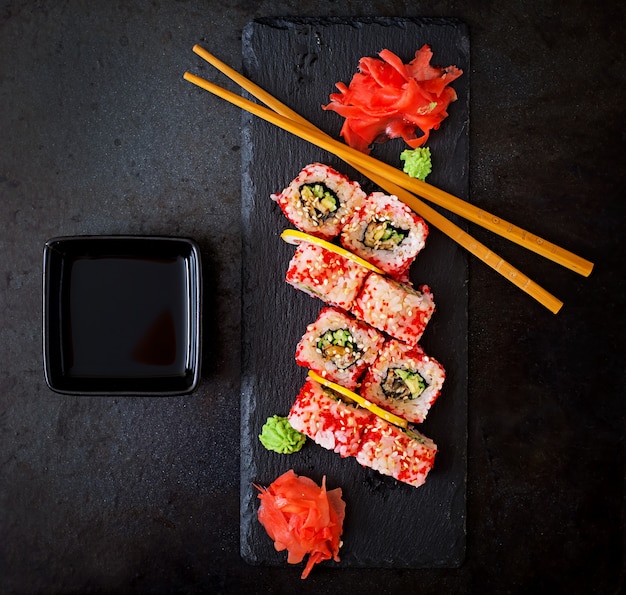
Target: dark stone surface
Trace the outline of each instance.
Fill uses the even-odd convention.
[[[341,556],[341,567],[431,568],[460,566],[465,556],[468,368],[468,261],[466,253],[431,225],[426,245],[411,268],[411,277],[416,287],[427,282],[434,295],[437,309],[419,344],[446,367],[445,389],[419,430],[435,441],[439,449],[434,470],[419,490],[363,468],[352,458],[344,459],[310,442],[299,453],[286,457],[266,450],[257,439],[265,421],[274,414],[286,415],[303,385],[307,373],[294,362],[295,347],[308,325],[314,322],[325,303],[295,290],[283,280],[295,248],[279,239],[281,230],[293,227],[269,196],[280,191],[309,163],[322,162],[359,181],[366,193],[378,189],[371,181],[325,151],[246,113],[243,117],[242,184],[243,281],[241,439],[241,551],[244,559],[256,564],[284,564],[285,554],[277,553],[257,517],[259,491],[253,485],[267,485],[290,468],[319,482],[325,477],[328,486],[341,486],[347,509]],[[440,60],[469,72],[469,42],[466,24],[450,19],[258,19],[244,29],[244,71],[258,86],[287,102],[303,116],[331,134],[338,134],[343,119],[320,109],[337,79],[349,80],[356,64],[350,48],[358,46],[364,55],[375,55],[383,46],[408,59],[428,40]],[[465,76],[454,84],[458,97],[445,123],[429,143],[434,156],[447,161],[429,176],[430,183],[467,198],[468,180],[469,77]],[[399,152],[406,146],[401,140],[377,146],[372,154],[391,165],[400,166]]]
[[[617,593],[623,585],[624,561],[624,150],[626,141],[624,28],[626,8],[618,1],[601,5],[574,0],[540,2],[295,2],[190,2],[56,3],[5,1],[0,5],[0,202],[2,261],[0,265],[0,591],[10,593],[342,592],[358,589],[365,593]],[[384,570],[319,568],[303,583],[298,568],[249,567],[239,556],[239,427],[241,242],[240,111],[218,100],[198,101],[197,91],[181,77],[200,62],[190,48],[200,42],[237,69],[241,68],[241,31],[251,18],[278,15],[321,16],[451,16],[468,23],[471,41],[470,194],[472,201],[597,263],[588,280],[471,226],[473,234],[566,303],[555,317],[479,262],[469,260],[469,406],[467,556],[460,569]],[[198,391],[183,398],[66,397],[50,392],[43,379],[41,339],[41,268],[43,243],[50,237],[81,233],[169,234],[192,237],[201,245],[206,286],[203,375]]]

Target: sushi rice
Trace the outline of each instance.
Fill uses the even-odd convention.
[[[298,431],[306,435],[319,445],[344,457],[352,456],[362,465],[415,487],[422,486],[434,464],[437,447],[433,441],[416,430],[404,430],[382,419],[373,413],[343,401],[339,394],[308,378],[288,413],[289,423]]]
[[[373,328],[357,320],[342,310],[328,307],[322,309],[316,321],[308,326],[306,331],[296,348],[295,360],[301,366],[309,368],[321,376],[350,389],[355,389],[367,368],[373,363],[384,343],[384,336]]]
[[[288,186],[279,193],[271,195],[271,199],[277,202],[286,217],[300,230],[323,239],[333,239],[338,236],[342,228],[356,209],[361,207],[366,195],[359,184],[328,166],[320,163],[312,163],[303,168],[295,179],[290,182]]]
[[[342,229],[340,240],[343,247],[378,267],[396,279],[405,279],[409,268],[425,244],[428,233],[426,222],[395,196],[374,192],[367,197],[362,208],[356,210],[350,219]]]
[[[360,292],[356,299],[351,311],[359,319],[399,340],[414,346],[419,342],[435,310],[435,305],[431,290],[426,284],[415,288],[372,272],[366,279]]]
[[[394,414],[413,423],[422,423],[426,417],[429,410],[439,395],[445,380],[445,370],[441,364],[426,354],[420,345],[410,346],[397,340],[389,340],[384,346],[373,365],[369,367],[361,385],[360,394],[369,401],[377,404]]]
[[[363,266],[345,257],[330,251],[321,246],[306,242],[302,242],[298,246],[289,264],[285,279],[293,287],[322,300],[327,304],[348,310],[352,307],[354,301],[369,271]]]
[[[378,192],[366,196],[359,185],[326,165],[314,162],[304,168],[283,192],[270,196],[299,231],[282,238],[298,245],[284,277],[288,284],[325,303],[316,320],[308,326],[296,348],[295,358],[298,365],[308,368],[315,378],[308,377],[287,415],[291,426],[325,448],[412,486],[422,485],[433,466],[437,448],[436,444],[407,423],[421,424],[440,393],[445,377],[445,370],[437,361],[426,354],[418,344],[435,310],[432,292],[427,285],[414,287],[409,280],[410,267],[425,244],[428,234],[427,224],[396,197]],[[309,239],[293,235],[301,232],[309,235]]]

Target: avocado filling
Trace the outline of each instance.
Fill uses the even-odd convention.
[[[397,368],[389,368],[386,378],[382,385],[382,389],[387,397],[399,400],[410,400],[418,398],[426,389],[428,385],[424,379],[418,372],[414,371]]]
[[[366,227],[364,234],[363,242],[365,246],[373,249],[386,250],[393,250],[408,236],[409,231],[401,228],[395,227],[387,220],[372,219]]]
[[[330,190],[324,183],[313,183],[311,184],[304,184],[300,189],[300,200],[303,207],[306,212],[311,219],[316,222],[322,222],[338,210],[339,206],[339,200],[335,193]]]
[[[355,363],[362,355],[357,346],[349,330],[345,329],[339,329],[335,330],[329,330],[319,337],[316,346],[317,348],[327,360],[331,360],[340,369],[346,369]]]

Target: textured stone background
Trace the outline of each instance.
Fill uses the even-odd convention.
[[[0,511],[0,591],[4,593],[240,593],[343,592],[354,588],[366,593],[617,593],[624,580],[624,217],[625,79],[624,4],[614,1],[600,6],[580,0],[443,2],[242,1],[235,3],[190,0],[177,2],[0,2]],[[467,562],[458,570],[401,571],[318,569],[302,584],[298,569],[248,567],[239,557],[240,191],[240,112],[220,101],[197,102],[196,91],[180,77],[198,61],[190,47],[200,42],[237,69],[241,67],[241,29],[252,17],[275,16],[454,16],[469,24],[471,39],[471,197],[474,202],[597,263],[587,280],[475,228],[472,233],[566,303],[555,317],[480,263],[470,260],[470,386]],[[194,237],[202,248],[206,281],[204,363],[202,383],[192,396],[173,399],[80,398],[55,395],[44,384],[41,351],[41,261],[43,241],[55,235],[80,233],[160,233]]]

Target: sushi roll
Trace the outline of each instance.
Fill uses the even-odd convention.
[[[388,422],[371,412],[342,400],[342,395],[308,378],[287,415],[290,425],[324,448],[334,451],[344,457],[352,456],[362,465],[415,487],[422,486],[434,464],[437,447],[433,441],[415,430],[401,428]]]
[[[298,246],[290,262],[284,279],[295,288],[322,300],[327,304],[348,310],[352,305],[368,273],[368,269],[356,262],[313,243],[302,242]]]
[[[411,265],[424,246],[428,235],[428,228],[424,220],[415,213],[395,196],[374,192],[367,197],[362,208],[356,210],[350,219],[342,229],[340,240],[343,247],[372,263],[396,279],[405,278]]]
[[[286,217],[300,230],[315,236],[327,239],[335,239],[339,234],[342,227],[356,209],[361,207],[366,195],[357,182],[349,180],[346,176],[326,165],[318,163],[314,163],[303,168],[296,178],[280,193],[271,195],[272,200],[276,201]]]
[[[374,415],[371,423],[362,436],[360,449],[356,456],[357,462],[374,470],[384,475],[388,475],[400,481],[416,487],[423,485],[427,476],[434,464],[437,447],[433,441],[414,429],[402,429],[385,421],[379,417]]]
[[[373,363],[384,343],[384,338],[382,334],[343,311],[335,308],[326,307],[322,309],[316,321],[308,326],[306,331],[296,348],[295,358],[298,365],[309,368],[321,376],[350,389],[356,388],[367,367]]]
[[[366,279],[351,309],[352,313],[358,318],[394,338],[414,346],[419,342],[435,310],[435,306],[432,293],[427,285],[423,285],[416,288],[395,281],[372,272]]]
[[[371,413],[364,409],[349,405],[343,401],[338,393],[309,378],[307,378],[288,414],[288,422],[294,429],[310,438],[319,445],[344,457],[355,457],[359,451],[362,434],[371,418]]]
[[[391,339],[384,346],[373,365],[369,368],[363,380],[360,391],[361,396],[389,411],[413,423],[423,422],[429,410],[440,394],[445,378],[445,371],[442,365],[424,352],[419,345],[413,346]]]

